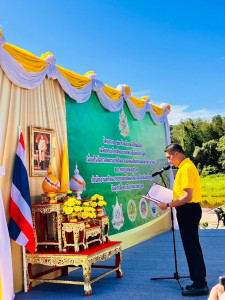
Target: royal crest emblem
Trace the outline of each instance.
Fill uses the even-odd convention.
[[[127,207],[127,211],[128,217],[131,222],[134,222],[136,218],[137,214],[137,210],[135,201],[134,200],[130,200],[128,203]]]
[[[120,120],[119,124],[120,134],[125,137],[129,136],[129,129],[127,117],[125,113],[124,114],[124,109],[122,109],[122,113],[120,115]]]
[[[116,197],[116,206],[112,205],[113,209],[113,215],[112,224],[115,229],[119,230],[123,227],[124,223],[124,218],[122,208],[122,204],[119,204],[117,195]]]

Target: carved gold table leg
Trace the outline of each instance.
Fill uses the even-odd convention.
[[[79,232],[74,232],[74,248],[75,252],[79,252]]]
[[[32,289],[32,281],[29,280],[33,277],[32,276],[31,263],[27,263],[26,261],[26,266],[27,272],[26,270],[27,276],[27,283],[26,281],[27,286],[27,290],[29,293]]]
[[[67,252],[67,243],[66,234],[64,230],[62,230],[62,236],[64,247],[63,248],[63,252]]]
[[[63,218],[61,214],[59,212],[57,215],[57,226],[58,234],[59,252],[62,252],[62,242],[61,227],[61,223],[63,222]]]
[[[57,234],[58,228],[57,219],[57,215],[54,211],[52,214],[53,231],[53,234],[54,240],[57,240]]]
[[[87,261],[83,264],[83,270],[84,284],[84,288],[85,296],[90,296],[92,295],[91,280],[91,263]]]
[[[117,278],[123,278],[123,271],[121,269],[122,255],[122,251],[116,254],[116,267],[120,267],[119,268],[116,272],[117,272]]]

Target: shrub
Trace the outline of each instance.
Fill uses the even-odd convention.
[[[205,177],[209,175],[218,173],[218,168],[216,166],[212,166],[208,165],[210,166],[204,166],[202,170],[201,175],[203,177]]]

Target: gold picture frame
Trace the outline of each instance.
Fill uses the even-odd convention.
[[[49,129],[31,126],[30,127],[30,176],[42,176],[42,177],[46,176],[49,165],[50,164],[52,168],[54,168],[56,156],[55,158],[55,150],[56,146],[55,137],[55,130],[53,129]]]

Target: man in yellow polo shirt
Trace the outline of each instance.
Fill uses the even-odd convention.
[[[181,146],[177,144],[171,144],[166,147],[165,151],[168,162],[179,169],[176,175],[173,190],[173,202],[169,203],[163,203],[159,204],[159,207],[164,210],[170,207],[170,208],[175,207],[177,212],[177,216],[181,237],[187,260],[191,279],[194,282],[190,285],[187,285],[185,290],[181,292],[183,296],[194,296],[207,295],[209,291],[206,280],[206,270],[198,233],[198,227],[202,212],[199,202],[201,202],[201,195],[200,178],[196,167],[190,159],[185,157],[184,152]]]

